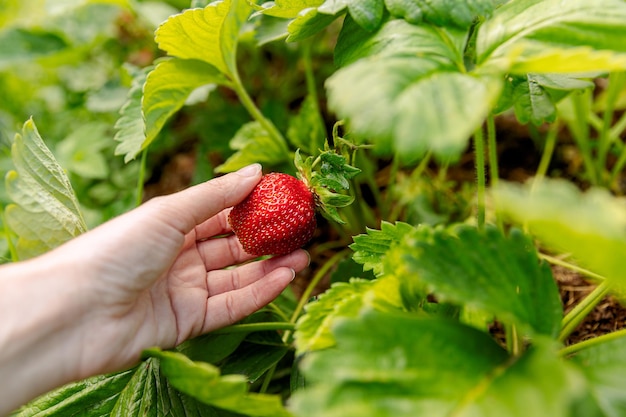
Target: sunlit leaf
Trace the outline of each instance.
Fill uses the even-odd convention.
[[[193,60],[174,59],[165,59],[158,63],[154,69],[140,71],[133,80],[133,84],[129,92],[127,101],[120,111],[121,115],[116,124],[117,133],[114,139],[121,142],[116,149],[116,154],[124,154],[126,163],[133,159],[156,138],[168,119],[185,104],[190,94],[199,87],[214,84],[229,85],[228,81],[216,68],[201,61]]]
[[[231,172],[253,163],[261,163],[270,166],[289,160],[289,155],[283,144],[278,142],[268,134],[266,130],[257,122],[249,122],[241,127],[230,142],[230,147],[237,151],[222,164],[216,168],[216,172]]]
[[[169,117],[182,107],[191,93],[199,87],[211,84],[229,85],[228,80],[212,66],[197,60],[170,59],[160,62],[148,75],[143,90],[142,109],[146,126],[145,138],[142,148],[146,146],[153,141]]]
[[[317,7],[324,3],[324,0],[274,0],[262,4],[259,12],[271,16],[292,19],[297,17],[303,10]]]
[[[550,48],[543,44],[525,44],[525,50],[523,56],[516,58],[510,69],[511,72],[521,74],[529,72],[554,73],[564,73],[598,71],[623,71],[626,67],[626,52],[618,54],[611,51],[598,51],[588,47],[565,48]]]
[[[189,9],[180,14],[171,17],[156,30],[155,39],[161,49],[165,51],[170,55],[178,58],[200,60],[212,65],[225,75],[231,77],[237,72],[236,61],[237,44],[241,27],[247,20],[251,12],[251,8],[246,0],[224,0],[212,3],[203,9]]]
[[[384,272],[383,263],[384,257],[391,246],[400,242],[405,235],[416,229],[407,223],[399,222],[392,224],[383,220],[379,230],[367,228],[367,233],[358,235],[353,237],[354,243],[349,246],[354,252],[353,257],[354,261],[363,265],[364,270],[373,270],[375,275],[380,275]]]
[[[620,0],[600,0],[592,2],[584,0],[573,0],[565,2],[558,0],[513,0],[497,9],[492,16],[479,29],[476,45],[478,63],[483,63],[487,61],[510,60],[508,65],[514,72],[567,72],[622,68],[626,67],[624,56],[626,52],[626,3]]]
[[[407,267],[412,273],[407,279],[425,283],[438,299],[472,307],[494,315],[503,322],[517,324],[526,332],[557,336],[562,318],[562,308],[559,292],[548,265],[540,261],[531,240],[515,229],[506,237],[494,227],[487,227],[483,232],[468,226],[462,226],[455,229],[453,233],[439,228],[427,239],[408,237],[398,250],[404,250]]]
[[[574,399],[582,387],[580,373],[559,359],[554,345],[542,341],[517,358],[511,358],[488,334],[450,320],[368,311],[355,318],[343,319],[333,329],[337,347],[310,353],[301,364],[307,383],[304,389],[296,392],[289,406],[299,416],[354,417],[359,416],[398,417],[426,415],[433,417],[457,415],[493,417],[508,416],[567,417]]]
[[[68,178],[42,140],[33,121],[29,120],[24,124],[22,133],[16,135],[12,148],[12,158],[15,169],[6,176],[6,189],[13,203],[6,208],[5,215],[10,228],[20,237],[16,246],[21,259],[29,258],[47,251],[87,230],[75,195]]]
[[[626,271],[623,266],[623,255],[626,251],[626,204],[622,198],[612,196],[604,189],[594,188],[584,193],[580,192],[574,184],[559,180],[543,180],[533,188],[529,185],[523,186],[503,182],[494,192],[498,208],[515,221],[527,225],[532,233],[549,246],[557,250],[570,254],[577,260],[588,268],[604,276],[622,286],[626,286]]]
[[[167,377],[169,383],[175,388],[206,404],[254,417],[286,417],[290,416],[281,403],[280,397],[266,394],[249,393],[246,378],[240,375],[229,375],[221,376],[219,369],[207,363],[199,362],[194,362],[180,353],[165,351],[155,348],[145,350],[145,354],[159,359],[161,372]]]

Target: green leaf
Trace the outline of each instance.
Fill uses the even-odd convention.
[[[126,163],[135,158],[141,150],[146,139],[145,132],[145,123],[142,110],[143,89],[148,73],[154,68],[150,66],[136,72],[133,77],[131,88],[129,89],[126,101],[120,110],[120,116],[115,125],[116,133],[114,137],[115,141],[120,142],[115,149],[115,155],[125,155],[124,159]]]
[[[474,21],[479,16],[485,17],[490,15],[494,7],[493,0],[472,0],[459,2],[454,0],[418,0],[414,1],[400,0],[385,0],[385,4],[390,13],[394,16],[401,18],[411,23],[416,24],[426,21],[441,26],[455,26],[463,28],[469,27]]]
[[[308,8],[310,9],[305,9],[293,20],[289,24],[287,28],[289,34],[286,40],[289,42],[297,42],[310,37],[320,32],[337,19],[338,15],[321,13],[315,8]]]
[[[624,199],[611,196],[608,191],[595,187],[584,193],[580,192],[574,184],[559,180],[543,180],[532,189],[530,184],[525,186],[503,183],[494,190],[494,196],[499,210],[515,221],[527,225],[532,234],[552,248],[572,255],[577,261],[622,287],[626,287],[626,272],[623,266],[623,253],[626,253],[626,205]]]
[[[274,0],[262,4],[259,13],[275,17],[290,19],[296,18],[303,10],[311,8],[316,8],[325,2],[323,0]]]
[[[107,161],[102,151],[109,146],[110,137],[108,135],[109,126],[105,123],[95,122],[82,125],[72,132],[58,144],[56,151],[60,165],[66,169],[82,177],[100,179],[106,178],[109,173],[109,169]]]
[[[142,71],[134,78],[128,99],[121,111],[121,116],[116,125],[117,133],[114,139],[120,142],[116,150],[116,154],[124,154],[126,163],[133,159],[156,138],[168,119],[185,104],[186,100],[193,91],[202,86],[214,84],[229,85],[228,80],[212,66],[201,61],[176,59],[161,60],[152,71]]]
[[[123,388],[127,385],[134,373],[133,369],[118,373],[98,376],[66,385],[56,390],[50,392],[38,398],[15,412],[12,417],[37,417],[60,416],[66,417],[81,416],[99,416],[108,415],[115,405]]]
[[[170,59],[161,62],[148,75],[145,83],[142,104],[142,109],[146,125],[145,139],[141,148],[148,146],[156,137],[169,117],[182,107],[192,91],[204,85],[215,84],[228,85],[226,78],[213,67],[201,61],[174,59]]]
[[[413,273],[406,279],[425,283],[439,300],[465,305],[494,315],[503,322],[517,324],[526,332],[532,334],[537,333],[552,336],[558,335],[563,312],[559,292],[548,265],[540,261],[531,240],[515,229],[506,237],[494,227],[487,227],[483,232],[468,226],[460,226],[452,232],[438,229],[427,239],[407,237],[400,250],[404,250],[408,270]]]
[[[66,40],[58,34],[41,30],[33,29],[13,28],[0,32],[0,69],[4,69],[11,66],[26,62],[26,61],[60,52],[68,47]]]
[[[237,170],[252,163],[260,163],[271,166],[276,165],[289,159],[289,155],[286,153],[285,148],[281,143],[277,143],[257,121],[244,124],[236,133],[234,137],[230,142],[230,147],[237,151],[223,163],[216,168],[216,172],[229,172]]]
[[[379,27],[383,19],[384,5],[383,0],[352,0],[348,2],[348,10],[350,15],[359,26],[368,31],[373,31]]]
[[[429,60],[414,57],[394,58],[382,60],[362,60],[335,73],[328,81],[329,103],[342,118],[349,118],[351,127],[357,134],[372,138],[385,152],[391,142],[398,156],[405,162],[414,161],[430,150],[441,159],[457,158],[466,147],[470,136],[481,124],[497,99],[501,81],[487,78],[476,78],[469,75],[453,72],[444,72]],[[384,107],[384,112],[376,110]]]
[[[393,149],[404,162],[412,162],[429,150],[442,159],[456,158],[465,150],[470,135],[481,125],[498,98],[502,83],[501,79],[491,76],[474,76],[458,72],[458,53],[449,36],[433,29],[415,29],[406,27],[407,23],[399,23],[392,21],[382,26],[375,36],[368,39],[361,46],[347,47],[348,56],[342,60],[351,61],[360,56],[360,49],[371,50],[374,54],[358,60],[336,72],[327,82],[330,107],[342,118],[348,119],[352,130],[360,136],[371,138],[382,152],[389,152]],[[401,30],[394,34],[396,26]]]
[[[553,122],[556,117],[556,108],[548,93],[535,78],[534,74],[527,74],[523,76],[511,78],[512,88],[512,94],[514,98],[513,105],[516,117],[520,123],[525,124],[531,122],[537,126],[545,122]]]
[[[316,300],[306,306],[306,313],[298,320],[295,335],[296,353],[301,354],[305,352],[323,349],[335,345],[335,339],[331,332],[331,326],[341,317],[356,317],[364,304],[364,294],[371,290],[375,282],[359,279],[352,279],[347,283],[335,283]]]
[[[573,361],[578,364],[586,375],[589,386],[590,395],[601,410],[604,416],[621,416],[626,414],[626,394],[623,389],[626,372],[626,338],[622,337],[600,343],[582,350],[574,356]]]
[[[221,376],[218,368],[204,362],[194,362],[182,354],[168,351],[162,351],[156,347],[145,351],[144,355],[159,358],[161,367],[161,371],[167,378],[169,383],[175,388],[189,395],[206,404],[232,411],[249,416],[268,417],[287,417],[291,415],[284,409],[279,396],[263,394],[249,393],[246,379],[240,375],[231,375]]]
[[[338,347],[311,353],[305,358],[301,366],[309,385],[294,394],[289,407],[299,416],[353,417],[366,415],[380,417],[412,417],[422,415],[433,417],[457,415],[493,417],[508,416],[567,417],[573,400],[582,388],[580,373],[558,358],[555,347],[550,343],[538,343],[518,358],[512,358],[487,334],[450,320],[378,312],[369,310],[355,318],[342,320],[333,329]]]
[[[492,16],[479,29],[476,45],[478,63],[505,61],[505,66],[518,73],[531,72],[566,72],[624,68],[626,64],[624,60],[626,51],[626,3],[620,0],[601,0],[590,2],[583,0],[573,0],[565,2],[558,0],[513,0],[497,9]]]
[[[403,20],[391,20],[382,25],[379,30],[374,33],[366,31],[351,18],[346,17],[340,33],[335,50],[335,61],[338,66],[345,66],[361,58],[372,56],[404,56],[408,55],[427,56],[434,61],[440,62],[446,67],[459,60],[459,49],[450,47],[450,43],[460,43],[465,37],[464,33],[451,30],[438,29],[427,25],[416,26],[408,23]]]
[[[303,102],[298,114],[290,118],[287,132],[287,136],[291,144],[308,154],[313,155],[323,148],[326,132],[321,129],[325,126],[321,120],[318,107],[313,96],[308,95]]]
[[[245,375],[249,382],[255,382],[264,375],[268,370],[276,365],[287,353],[289,349],[282,341],[277,332],[266,332],[273,335],[273,338],[268,337],[263,341],[258,343],[250,341],[242,343],[234,353],[225,361],[220,366],[222,374],[238,374]]]
[[[353,237],[354,243],[349,246],[354,252],[353,257],[354,261],[363,265],[364,270],[372,270],[377,277],[384,273],[383,260],[387,252],[391,246],[402,241],[404,236],[414,231],[414,227],[406,223],[398,222],[394,224],[382,220],[380,230],[366,228],[366,234],[361,234]]]
[[[213,66],[222,73],[232,79],[237,72],[236,57],[237,44],[240,30],[250,15],[251,7],[245,0],[222,0],[210,4],[203,9],[191,9],[171,17],[156,30],[155,39],[160,48],[172,56],[183,59],[190,59],[203,61]]]
[[[87,228],[81,214],[77,200],[69,180],[40,136],[32,119],[24,124],[22,134],[16,134],[11,153],[15,170],[8,173],[6,177],[6,190],[13,202],[5,210],[6,221],[10,227],[19,237],[17,248],[20,259],[30,258],[47,251],[84,232]]]

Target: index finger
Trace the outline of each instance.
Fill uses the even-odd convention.
[[[253,164],[239,170],[197,185],[171,195],[152,199],[147,204],[156,205],[159,217],[184,234],[188,233],[198,225],[219,213],[223,210],[240,202],[250,193],[261,177],[261,165]]]

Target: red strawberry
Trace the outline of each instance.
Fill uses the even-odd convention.
[[[304,182],[289,175],[281,173],[272,173],[264,176],[246,199],[234,207],[229,216],[229,222],[245,251],[255,256],[268,255],[281,255],[289,253],[307,243],[311,238],[316,227],[315,209],[316,207],[314,194]]]

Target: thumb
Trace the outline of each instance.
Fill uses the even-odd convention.
[[[160,215],[169,218],[171,224],[184,234],[188,233],[197,225],[212,217],[227,208],[235,205],[242,201],[252,190],[259,181],[262,175],[261,164],[251,164],[238,171],[221,176],[173,194],[163,197],[158,197],[149,201],[146,205],[153,205],[158,210]]]

